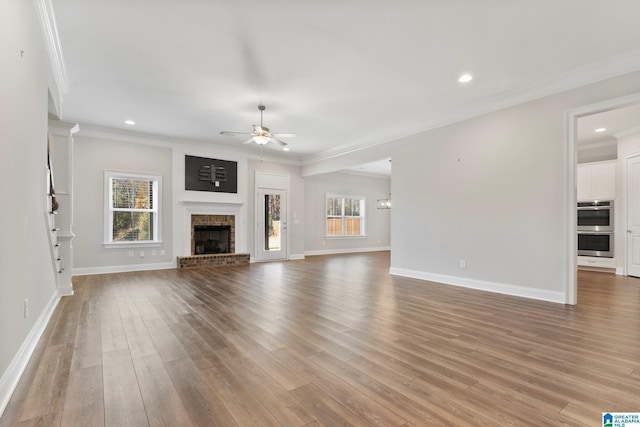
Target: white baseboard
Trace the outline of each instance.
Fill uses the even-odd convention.
[[[624,269],[621,267],[617,267],[615,271],[615,274],[618,275],[624,275]]]
[[[290,255],[288,259],[286,260],[303,260],[305,259],[305,255],[303,254],[293,254],[295,255]],[[261,261],[257,261],[254,257],[250,257],[250,263],[257,263]]]
[[[8,404],[13,393],[34,351],[36,346],[44,331],[60,299],[60,294],[54,293],[37,320],[5,372],[0,379],[0,418]]]
[[[304,256],[326,255],[338,254],[355,253],[370,252],[385,251],[389,251],[391,247],[387,246],[382,247],[357,248],[335,249],[329,250],[309,251],[305,251]]]
[[[70,285],[62,287],[61,286],[58,290],[59,296],[73,296],[74,294],[73,288],[71,284]]]
[[[76,276],[86,275],[103,274],[127,272],[142,271],[154,270],[173,269],[177,268],[176,262],[157,263],[141,264],[97,267],[79,268],[73,268],[73,275]]]
[[[565,304],[565,298],[564,293],[560,292],[543,290],[534,288],[524,287],[500,283],[460,277],[437,274],[420,271],[397,268],[392,267],[389,272],[393,275],[401,276],[451,285],[479,290],[503,294]]]

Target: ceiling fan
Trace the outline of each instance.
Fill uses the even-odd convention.
[[[252,137],[244,143],[247,144],[253,142],[261,146],[266,144],[271,141],[277,142],[285,151],[289,151],[286,143],[277,138],[296,137],[296,133],[281,133],[271,134],[269,128],[263,125],[263,113],[266,108],[264,105],[259,105],[258,108],[260,112],[260,125],[253,125],[254,130],[251,133],[247,132],[221,131],[220,133],[224,135],[249,135]]]

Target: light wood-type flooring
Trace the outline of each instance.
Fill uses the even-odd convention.
[[[640,279],[579,271],[579,305],[574,307],[389,276],[389,252],[310,257],[305,260],[186,271],[171,270],[74,277],[75,296],[62,298],[2,419],[0,426],[317,426],[599,426],[602,411],[640,411]]]

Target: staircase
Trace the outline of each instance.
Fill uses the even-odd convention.
[[[73,167],[73,135],[79,128],[76,124],[63,122],[49,119],[49,162],[47,175],[55,184],[55,191],[51,185],[47,203],[46,221],[51,249],[52,266],[55,270],[57,290],[61,296],[73,295],[72,275],[73,271],[73,254],[72,241],[75,236],[72,231],[73,221],[73,187],[72,183]],[[54,209],[53,203],[55,197],[59,209]]]
[[[53,195],[49,192],[47,195],[47,202],[46,206],[47,210],[45,217],[46,226],[48,233],[52,263],[56,279],[56,289],[60,288],[60,276],[64,271],[64,266],[62,256],[60,249],[61,244],[58,240],[58,233],[60,229],[56,227],[56,221],[57,211],[53,211]],[[49,170],[47,167],[47,173],[48,181],[50,176]],[[47,188],[51,188],[48,184]]]

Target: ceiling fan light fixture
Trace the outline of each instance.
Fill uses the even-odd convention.
[[[263,113],[265,109],[265,105],[259,105],[258,108],[260,112],[260,125],[253,125],[253,133],[246,132],[224,131],[219,132],[224,135],[248,135],[250,138],[244,144],[254,142],[261,147],[272,141],[278,143],[281,147],[286,147],[286,143],[278,139],[279,136],[286,137],[296,137],[295,133],[272,134],[268,127],[264,126],[263,121]]]
[[[267,136],[261,135],[255,135],[257,136],[253,136],[252,138],[255,143],[259,145],[264,145],[268,143],[271,138]]]

